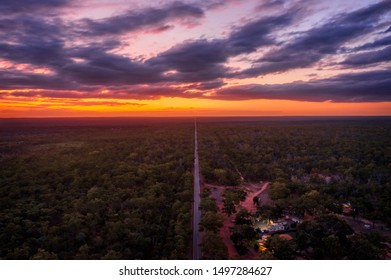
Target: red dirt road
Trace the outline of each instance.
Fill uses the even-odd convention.
[[[259,186],[258,186],[254,184],[249,184],[247,187],[247,195],[245,201],[244,201],[239,204],[251,213],[255,212],[256,208],[253,202],[253,198],[256,196],[258,196],[265,191],[268,187],[270,183],[271,182],[265,182],[259,190]]]
[[[207,185],[212,191],[212,197],[216,199],[217,206],[224,219],[223,226],[220,230],[220,234],[228,250],[228,255],[230,259],[234,259],[238,258],[237,252],[230,238],[231,233],[229,228],[233,226],[233,221],[234,215],[229,216],[222,211],[223,207],[222,196],[221,197],[223,190],[227,187],[223,186],[217,186]],[[261,195],[262,193],[266,191],[270,183],[271,182],[266,182],[262,184],[245,184],[244,186],[247,192],[246,200],[239,204],[250,212],[254,212],[256,210],[255,206],[253,202],[253,197]],[[257,255],[254,251],[250,249],[247,255],[240,257],[246,259],[254,259]]]
[[[220,228],[220,235],[223,239],[224,242],[228,250],[228,253],[229,259],[235,259],[237,256],[237,252],[230,238],[231,233],[229,228],[233,226],[232,217],[233,216],[229,217],[227,216],[229,215],[225,214],[223,215],[224,219],[223,227]]]

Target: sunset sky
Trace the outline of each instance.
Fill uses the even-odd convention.
[[[119,0],[0,0],[0,118],[18,117],[177,116],[264,116],[391,115],[391,1],[357,0],[211,0],[153,1]]]

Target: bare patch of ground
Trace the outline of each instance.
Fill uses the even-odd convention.
[[[256,210],[256,206],[253,201],[253,197],[258,197],[258,199],[261,203],[265,204],[266,200],[270,200],[267,193],[265,194],[262,193],[264,193],[267,189],[270,183],[271,182],[267,182],[263,183],[249,183],[244,185],[247,195],[245,201],[241,202],[240,205],[245,208],[245,209],[251,213],[254,213]],[[260,197],[263,194],[263,195],[264,196],[260,198]]]
[[[224,219],[223,226],[224,227],[220,228],[220,236],[222,237],[225,244],[227,246],[229,259],[233,259],[237,258],[238,255],[233,243],[230,238],[231,232],[230,233],[230,228],[233,227],[232,217],[230,217],[226,214],[224,213],[223,215]]]
[[[223,199],[222,194],[224,190],[231,187],[217,185],[205,184],[204,188],[205,187],[211,189],[211,196],[215,199],[220,213],[224,219],[223,226],[220,230],[220,234],[228,250],[229,259],[236,259],[239,257],[237,252],[230,238],[231,233],[229,228],[233,227],[233,215],[229,216],[223,212]],[[245,208],[251,213],[255,212],[256,208],[253,202],[253,197],[258,196],[260,202],[261,200],[263,204],[270,200],[267,194],[268,193],[264,194],[268,189],[270,182],[263,183],[249,183],[243,184],[244,189],[246,190],[247,194],[245,201],[241,202],[240,206]],[[250,248],[247,254],[240,258],[247,259],[253,259],[259,254]]]

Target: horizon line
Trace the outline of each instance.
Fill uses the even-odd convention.
[[[46,117],[0,117],[0,120],[35,119],[143,119],[174,119],[178,118],[185,119],[191,119],[214,118],[391,118],[391,115],[326,115],[290,115],[268,116],[259,115],[253,116],[229,115],[216,116],[212,115],[208,116],[209,115],[205,116],[68,116],[54,117],[50,116]]]

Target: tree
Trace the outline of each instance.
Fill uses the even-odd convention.
[[[289,196],[290,192],[289,188],[287,187],[285,183],[279,182],[274,182],[271,186],[269,191],[269,195],[272,200],[275,200],[287,198]]]
[[[235,205],[233,201],[229,199],[223,199],[223,202],[224,206],[222,210],[226,213],[227,213],[229,217],[231,215],[235,213],[236,213],[236,209]]]
[[[245,208],[241,208],[237,213],[235,219],[235,224],[238,225],[243,224],[252,225],[251,214]]]
[[[335,208],[335,206],[333,206],[333,202],[329,197],[329,196],[325,194],[321,194],[318,190],[310,190],[305,193],[305,194],[301,196],[298,202],[299,204],[297,208],[301,209],[303,212],[307,211],[312,214],[316,214],[318,215],[328,213],[330,208]]]
[[[265,245],[273,254],[277,259],[284,260],[292,260],[296,249],[296,244],[291,240],[287,240],[283,239],[277,235],[273,235],[272,237],[268,238],[265,244]]]
[[[354,233],[350,226],[344,221],[338,218],[337,216],[333,215],[322,215],[318,217],[316,217],[315,221],[319,224],[320,224],[323,229],[325,235],[327,236],[332,235],[336,235],[341,241],[345,241],[347,235],[350,235]]]
[[[227,171],[224,169],[214,169],[213,174],[219,184],[224,185],[226,185],[228,181],[227,175]]]
[[[234,189],[225,189],[223,193],[223,197],[224,197],[223,201],[224,205],[223,211],[227,213],[229,216],[234,213],[236,213],[236,207],[240,202],[245,200],[247,193],[241,188],[236,188]]]
[[[306,249],[310,247],[320,247],[322,243],[322,239],[325,235],[322,226],[318,223],[314,221],[305,221],[297,226],[296,237],[297,243],[300,249]]]
[[[58,257],[55,253],[51,252],[48,252],[44,249],[38,249],[37,253],[31,258],[34,260],[51,260],[58,259]]]
[[[315,251],[312,257],[320,259],[342,259],[346,257],[350,246],[350,242],[347,236],[353,233],[352,229],[345,222],[334,215],[323,215],[316,218],[312,221],[305,221],[297,226],[296,237],[297,243],[300,249],[312,248]]]
[[[221,216],[213,212],[208,211],[203,214],[201,219],[200,224],[202,230],[205,229],[209,231],[217,232],[219,228],[223,226],[223,220]]]
[[[220,235],[216,233],[208,231],[203,235],[202,244],[201,243],[203,257],[204,259],[213,260],[219,260],[223,259],[223,260],[228,258],[228,250],[222,239]]]
[[[263,205],[257,208],[257,213],[261,218],[269,220],[276,220],[281,217],[282,213],[282,209],[280,207],[276,206],[267,205]]]
[[[324,237],[323,240],[322,252],[325,259],[335,260],[342,259],[347,255],[347,248],[346,244],[342,244],[340,240],[337,236],[333,235],[329,235],[331,236]]]
[[[207,197],[209,198],[202,198],[200,204],[200,206],[203,211],[208,211],[216,213],[217,211],[217,207],[216,203],[214,199]]]
[[[230,229],[232,233],[230,237],[230,238],[234,244],[235,247],[239,254],[241,255],[245,254],[248,250],[249,245],[252,240],[256,237],[256,233],[252,226],[251,226],[247,224],[238,224],[240,225],[235,225]]]
[[[276,260],[276,257],[273,255],[274,254],[268,251],[264,252],[259,253],[259,254],[256,259],[259,260]]]
[[[369,260],[384,259],[385,255],[385,252],[381,244],[377,242],[376,238],[374,239],[372,235],[357,234],[351,238],[351,248],[348,254],[348,258],[355,260]]]
[[[123,258],[120,252],[118,252],[114,250],[110,249],[103,257],[102,255],[102,260],[119,260]]]

